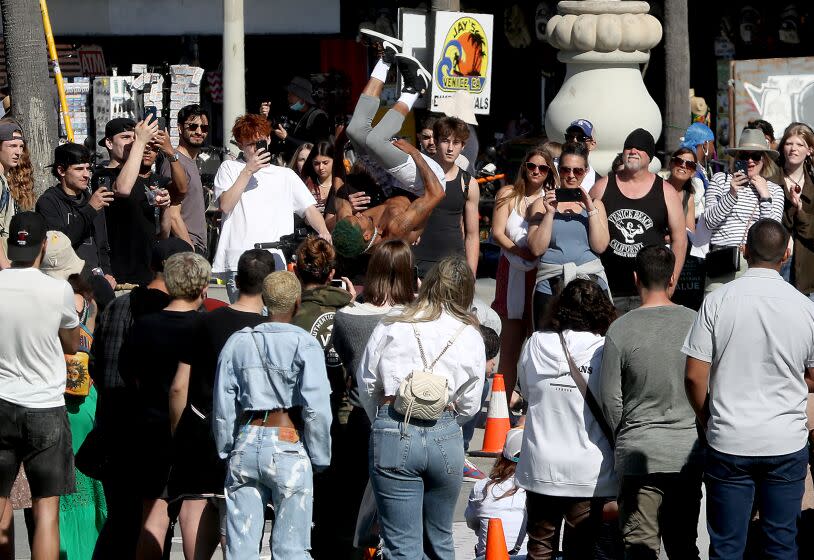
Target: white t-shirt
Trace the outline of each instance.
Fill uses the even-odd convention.
[[[487,491],[486,486],[492,481],[488,478],[477,481],[470,494],[465,514],[467,525],[477,533],[478,541],[475,548],[475,554],[480,557],[486,553],[486,542],[489,520],[495,518],[501,520],[504,532],[504,536],[508,550],[514,549],[520,535],[520,531],[524,529],[524,523],[526,504],[526,491],[518,486],[514,494],[507,496],[505,495],[517,486],[513,476],[500,483],[492,484]],[[524,556],[527,552],[527,536],[524,530],[524,536],[518,553]]]
[[[293,213],[303,216],[308,207],[316,204],[314,197],[294,171],[286,167],[270,166],[260,170],[253,175],[235,207],[228,213],[224,213],[220,237],[212,269],[214,273],[237,270],[237,263],[243,252],[253,248],[255,243],[276,242],[283,235],[291,234],[294,229]],[[214,182],[216,200],[232,186],[245,166],[243,161],[224,161],[219,168]]]
[[[51,278],[35,268],[9,269],[0,271],[0,348],[0,399],[28,408],[47,408],[63,406],[67,372],[65,359],[58,334],[60,328],[70,329],[79,326],[79,318],[75,308],[73,291],[67,281]]]
[[[805,446],[808,434],[806,423],[806,406],[808,390],[804,374],[806,368],[814,367],[814,304],[772,269],[750,267],[741,278],[731,281],[707,295],[682,348],[683,354],[710,363],[709,400],[710,415],[706,433],[709,445],[718,452],[740,456],[776,456],[797,452]]]

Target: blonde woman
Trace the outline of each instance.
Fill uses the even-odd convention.
[[[502,332],[499,371],[504,374],[509,395],[516,382],[516,366],[522,344],[531,325],[531,299],[535,285],[537,258],[527,246],[530,211],[535,201],[540,198],[545,190],[553,190],[559,183],[553,160],[549,152],[540,147],[527,152],[514,184],[502,188],[497,194],[492,220],[492,235],[495,243],[501,247],[501,256],[498,264],[495,297],[492,307],[501,318]]]
[[[432,268],[422,283],[417,299],[399,312],[386,317],[372,333],[357,371],[360,399],[372,423],[372,450],[370,454],[369,473],[378,508],[385,557],[455,559],[452,526],[455,504],[460,491],[464,461],[463,439],[460,425],[479,410],[485,367],[485,351],[477,320],[469,311],[474,295],[474,278],[465,260],[460,257],[448,257]],[[414,417],[407,418],[395,409],[395,397],[402,382],[415,370],[431,370],[435,375],[445,377],[447,385],[446,407],[438,420],[419,420]]]
[[[814,233],[812,229],[814,225],[814,168],[812,162],[812,153],[814,153],[814,133],[810,127],[801,123],[795,123],[786,129],[778,147],[780,154],[779,162],[781,182],[779,178],[775,181],[785,187],[786,201],[783,223],[792,235],[793,264],[793,284],[802,292],[814,300]]]

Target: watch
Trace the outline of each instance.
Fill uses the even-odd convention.
[[[759,203],[772,203],[773,200],[771,196],[767,196],[769,197],[759,197]]]
[[[166,159],[171,162],[175,162],[179,161],[179,157],[178,152],[174,152],[172,155],[166,154],[165,155]]]

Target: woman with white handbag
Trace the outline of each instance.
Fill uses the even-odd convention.
[[[485,351],[476,316],[469,312],[474,294],[474,278],[465,260],[459,257],[450,257],[438,263],[424,279],[417,299],[398,313],[387,316],[373,332],[356,373],[361,401],[372,422],[372,435],[369,466],[370,477],[379,512],[384,559],[412,559],[424,557],[453,560],[455,556],[452,534],[454,507],[461,488],[464,451],[460,426],[480,409],[485,368]]]

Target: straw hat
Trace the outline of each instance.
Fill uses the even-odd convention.
[[[742,131],[737,147],[727,148],[727,153],[736,156],[740,152],[755,152],[759,151],[766,152],[774,160],[778,159],[779,153],[777,150],[771,149],[765,136],[761,130],[747,128]]]
[[[459,90],[454,92],[452,96],[444,98],[438,100],[438,111],[443,113],[448,117],[454,117],[459,119],[470,125],[478,125],[474,111],[474,100],[471,94]]]

